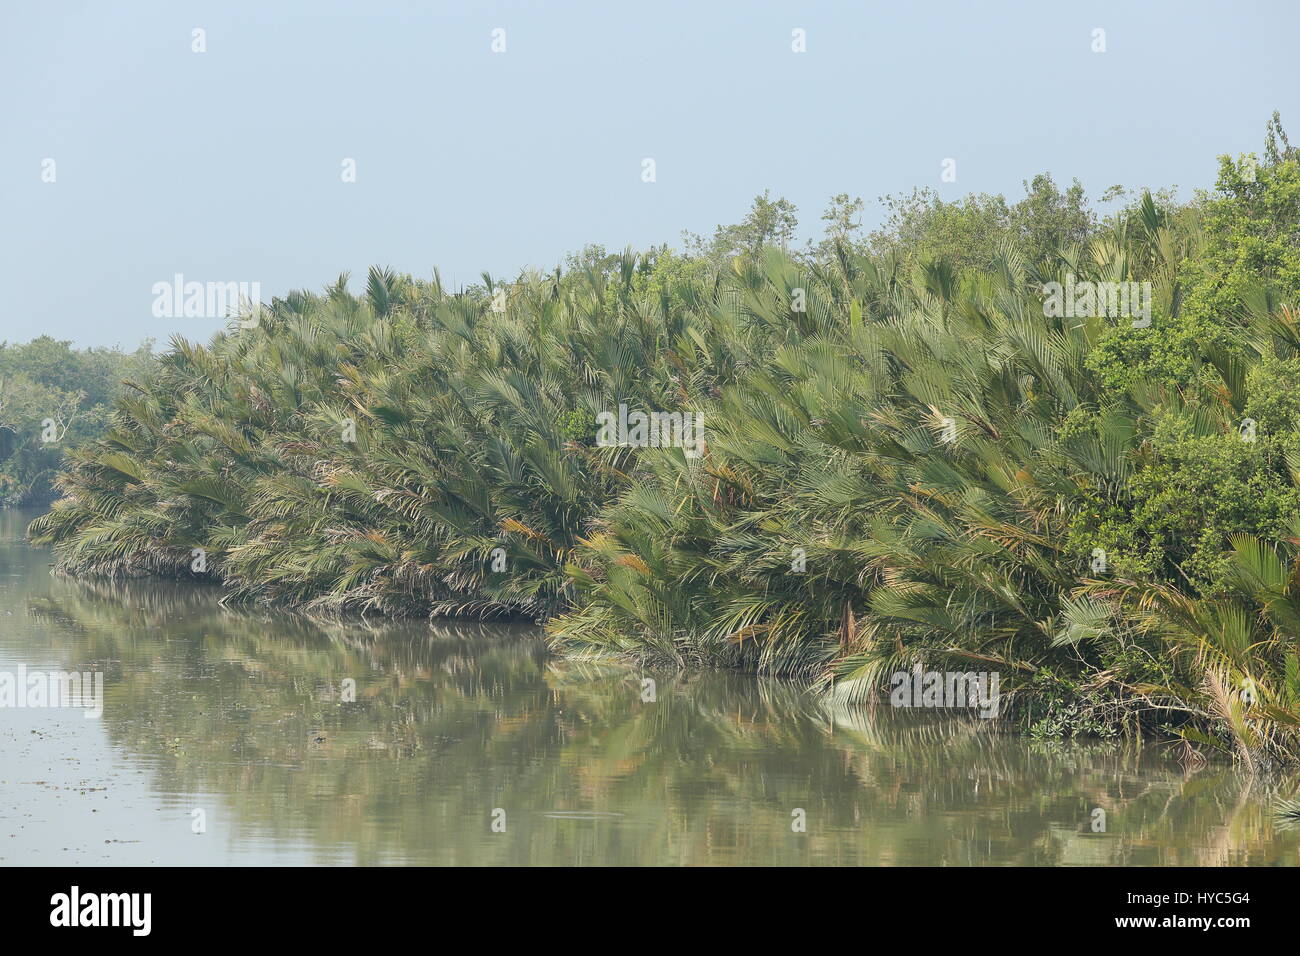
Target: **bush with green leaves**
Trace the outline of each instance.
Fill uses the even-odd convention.
[[[52,482],[59,469],[64,450],[100,435],[106,427],[112,402],[125,392],[125,382],[148,376],[154,359],[149,342],[132,353],[102,348],[72,350],[71,343],[42,335],[25,344],[0,343],[0,505],[48,505],[55,495]]]

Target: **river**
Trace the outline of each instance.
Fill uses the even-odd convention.
[[[76,707],[0,707],[0,865],[434,864],[439,865],[1290,865],[1300,862],[1300,833],[1274,821],[1274,800],[1296,793],[1295,776],[1246,777],[1224,762],[1186,770],[1172,748],[1151,743],[1031,741],[1000,730],[989,721],[827,703],[797,685],[736,674],[642,672],[565,662],[548,655],[537,628],[495,624],[321,622],[288,613],[223,610],[216,588],[151,581],[78,581],[51,575],[49,552],[26,545],[21,534],[30,514],[0,511],[0,672],[99,671],[105,676],[101,717]]]

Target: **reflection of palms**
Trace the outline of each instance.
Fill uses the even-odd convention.
[[[73,669],[113,659],[104,721],[117,746],[160,759],[155,786],[167,793],[222,793],[241,830],[296,841],[305,833],[324,853],[342,844],[357,861],[487,861],[502,850],[482,835],[483,804],[508,796],[513,827],[528,833],[514,862],[568,862],[573,840],[590,841],[588,861],[656,863],[781,859],[847,863],[934,862],[933,851],[954,862],[980,862],[992,840],[1002,862],[1045,863],[1084,852],[1109,854],[1101,862],[1171,862],[1147,848],[1217,828],[1220,804],[1237,797],[1230,843],[1177,856],[1205,863],[1270,852],[1268,819],[1231,775],[1181,781],[1176,767],[1144,769],[1142,752],[1106,746],[1033,745],[992,733],[978,718],[935,721],[828,700],[789,683],[725,673],[657,674],[657,702],[640,702],[640,672],[589,664],[548,662],[535,632],[484,624],[355,626],[282,615],[271,618],[220,608],[211,590],[137,582],[110,585],[52,581],[53,596],[28,604],[44,636]],[[1107,806],[1123,832],[1070,845],[1041,793],[1067,803],[1087,791],[1090,806]],[[811,839],[802,849],[788,844],[788,805],[809,807]],[[331,698],[343,673],[358,678],[357,704],[341,705]],[[1131,794],[1109,797],[1117,779],[1141,782]]]

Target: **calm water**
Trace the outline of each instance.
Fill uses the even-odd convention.
[[[74,709],[0,708],[0,864],[1009,864],[1292,864],[1300,862],[1300,831],[1275,828],[1271,802],[1298,789],[1295,777],[1251,782],[1224,765],[1187,773],[1159,746],[1039,744],[996,733],[982,720],[919,721],[893,710],[829,707],[792,685],[727,674],[657,675],[656,703],[642,703],[641,673],[562,664],[547,656],[535,630],[521,627],[412,623],[380,627],[313,623],[290,615],[237,613],[220,609],[214,589],[155,583],[84,583],[51,577],[48,554],[21,542],[25,515],[0,513],[0,669],[105,671],[105,710],[97,721]],[[1106,812],[1106,833],[1091,832],[1093,809]],[[340,701],[343,680],[356,681],[356,702]],[[793,810],[806,813],[807,833],[791,832]],[[203,811],[207,832],[192,833],[195,809]],[[505,832],[492,832],[493,811],[505,812]]]

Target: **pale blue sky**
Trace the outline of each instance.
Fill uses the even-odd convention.
[[[88,346],[211,335],[219,320],[153,317],[151,286],[179,272],[192,281],[260,281],[264,300],[299,287],[318,288],[348,269],[358,289],[371,263],[467,285],[485,269],[509,277],[525,266],[549,268],[587,243],[642,247],[738,220],[765,187],[797,203],[805,235],[815,232],[827,198],[840,191],[863,196],[869,227],[882,217],[876,197],[929,185],[948,198],[976,190],[1020,196],[1022,180],[1049,169],[1062,184],[1077,176],[1093,196],[1108,185],[1210,187],[1219,153],[1258,151],[1273,108],[1300,140],[1300,4],[1293,2],[958,3],[710,2],[276,2],[8,2],[0,16],[0,338],[19,342],[44,332]],[[957,183],[939,182],[945,157],[957,159]],[[791,30],[807,30],[807,53],[791,53]],[[507,53],[491,53],[491,30],[506,29]],[[193,28],[206,29],[207,53],[190,52]],[[343,158],[357,160],[357,183],[342,183]],[[657,161],[657,182],[640,180],[644,157]],[[1090,51],[1095,27],[1106,29],[1106,53]],[[57,182],[40,181],[45,158],[56,160]]]

